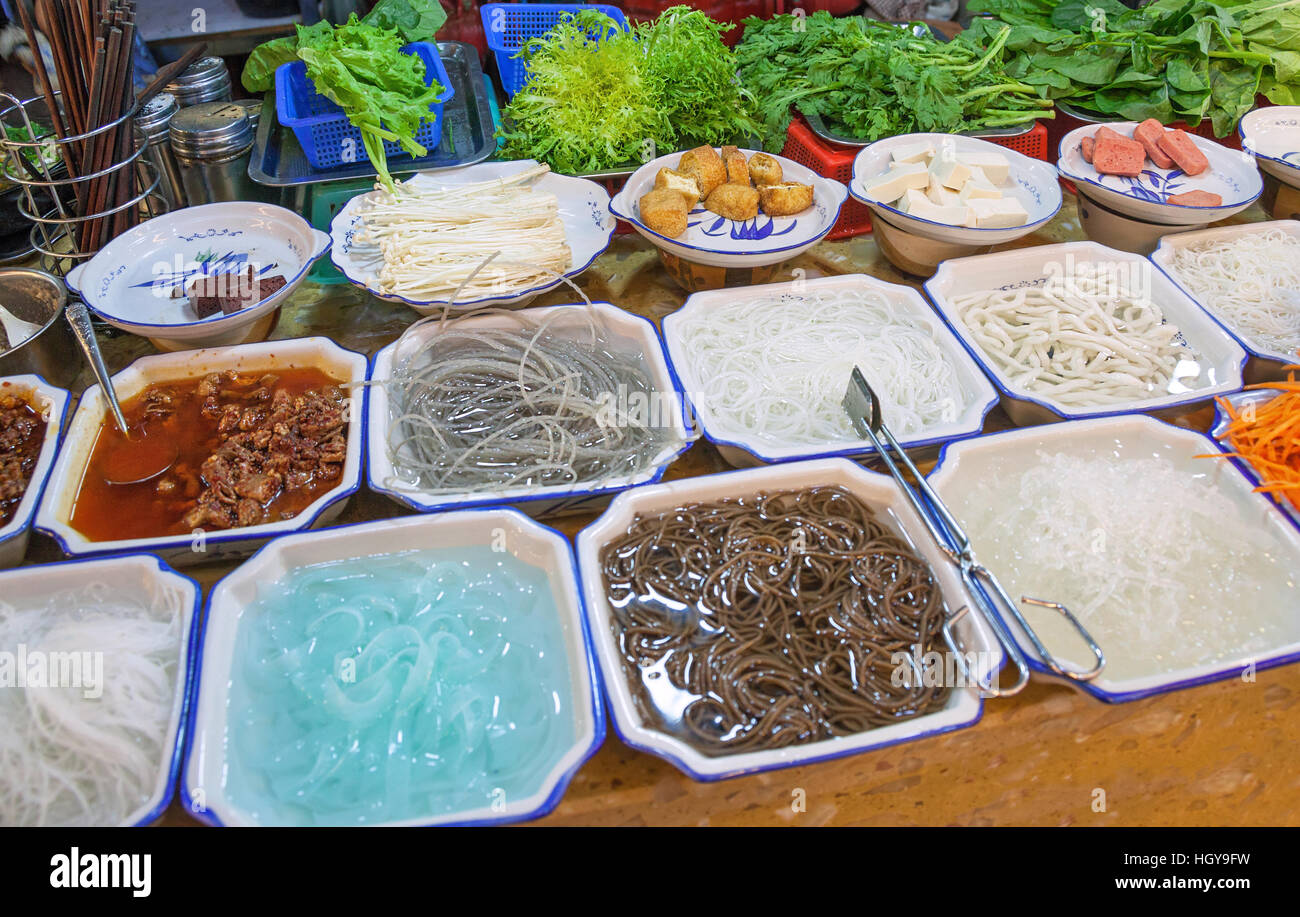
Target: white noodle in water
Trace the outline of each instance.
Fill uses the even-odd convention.
[[[556,195],[530,187],[550,169],[541,164],[508,177],[468,185],[437,188],[422,180],[396,184],[393,193],[379,188],[366,197],[359,213],[364,227],[358,241],[376,245],[384,258],[377,281],[381,292],[418,300],[433,300],[454,295],[459,302],[504,296],[546,283],[572,266],[572,258]],[[494,252],[499,256],[484,267],[485,254]]]
[[[0,650],[18,657],[21,646],[28,662],[25,686],[0,687],[0,826],[116,826],[151,798],[170,753],[169,729],[177,701],[177,682],[182,633],[179,597],[164,592],[147,601],[99,583],[85,588],[63,590],[40,600],[16,603],[0,602]],[[59,680],[61,687],[34,686],[33,653],[102,653],[102,669],[82,655],[79,687],[47,665],[44,681]]]
[[[1049,281],[1041,285],[981,291],[951,297],[956,316],[966,326],[977,345],[1014,386],[1048,397],[1067,407],[1084,407],[1154,399],[1205,387],[1209,383],[1200,359],[1182,340],[1179,327],[1165,321],[1160,306],[1131,287],[1124,278],[1088,264],[1080,264],[1066,281]]]
[[[1112,446],[1077,455],[1039,450],[980,478],[979,487],[943,496],[968,531],[980,560],[998,575],[1012,597],[1027,595],[1065,604],[1089,630],[1107,655],[1106,677],[1131,678],[1214,662],[1300,639],[1300,587],[1296,575],[1296,552],[1276,529],[1244,511],[1201,470],[1191,471],[1165,456],[1116,457]],[[1026,610],[1046,644],[1067,659],[1080,644],[1057,615]],[[1082,663],[1087,654],[1077,649],[1072,656]]]
[[[1175,249],[1171,269],[1175,279],[1199,302],[1255,350],[1291,358],[1300,348],[1300,239],[1279,228],[1224,239],[1212,239]]]
[[[852,369],[858,365],[882,401],[883,418],[896,435],[905,436],[956,420],[969,405],[970,395],[962,390],[951,358],[934,340],[933,326],[876,290],[865,286],[861,289],[815,290],[754,300],[736,299],[687,316],[678,326],[686,361],[695,374],[692,396],[730,431],[740,431],[778,445],[822,444],[860,441],[841,405]]]

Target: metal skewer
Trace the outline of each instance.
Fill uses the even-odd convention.
[[[1022,595],[1021,603],[1055,609],[1069,622],[1088,646],[1095,659],[1095,666],[1085,671],[1069,668],[1060,663],[1046,647],[994,574],[976,560],[967,534],[908,456],[883,421],[879,400],[859,369],[854,367],[843,404],[856,430],[870,441],[940,549],[957,568],[969,592],[979,602],[983,594],[989,596],[996,612],[998,605],[1013,618],[1028,638],[1042,661],[1056,675],[1078,681],[1088,681],[1096,677],[1106,665],[1104,653],[1086,629],[1064,605]],[[1028,681],[1029,673],[1024,655],[997,613],[984,615],[1018,673],[1017,682],[1008,689],[992,686],[992,672],[988,683],[979,685],[986,696],[1009,696],[1019,692]],[[962,608],[945,622],[944,635],[965,676],[971,676],[956,637],[955,626],[969,609]],[[906,480],[895,459],[900,460],[910,472],[926,499],[921,498]],[[881,440],[892,449],[892,456]]]

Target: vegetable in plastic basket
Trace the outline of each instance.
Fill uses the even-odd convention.
[[[1133,10],[1114,0],[970,0],[970,11],[990,13],[994,18],[978,18],[956,41],[976,47],[987,46],[992,36],[1009,27],[1011,31],[1001,52],[1008,74],[1035,86],[1048,98],[1066,100],[1098,114],[1133,121],[1155,118],[1165,124],[1179,119],[1194,127],[1204,118],[1210,118],[1216,137],[1233,133],[1240,117],[1253,107],[1258,92],[1276,104],[1300,104],[1300,0],[1158,0]]]
[[[822,10],[798,19],[788,13],[765,21],[752,16],[745,20],[745,36],[736,49],[742,81],[759,100],[766,149],[780,151],[795,107],[818,116],[835,132],[867,141],[917,131],[957,132],[1017,126],[1051,114],[1052,103],[1039,97],[1036,87],[1003,74],[999,59],[1000,41],[987,52],[913,33],[914,24],[898,25],[855,17],[839,19]]]
[[[447,19],[447,15],[438,0],[380,0],[361,21],[365,25],[386,29],[396,29],[406,43],[431,40]],[[323,21],[307,27],[299,27],[295,35],[278,38],[260,45],[252,51],[241,73],[241,81],[245,89],[255,94],[273,89],[275,71],[280,65],[298,60],[299,47],[325,37],[334,27]]]
[[[734,26],[718,23],[701,11],[680,5],[664,11],[655,21],[627,28],[594,9],[566,15],[549,32],[526,42],[520,53],[528,59],[529,79],[503,112],[503,158],[534,158],[563,173],[592,172],[650,159],[659,153],[704,144],[732,143],[758,133],[752,100],[736,81],[734,53],[722,43],[721,34]]]

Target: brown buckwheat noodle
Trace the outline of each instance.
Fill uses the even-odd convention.
[[[602,568],[629,684],[641,714],[711,756],[770,749],[856,733],[934,710],[945,703],[949,689],[912,678],[910,684],[894,685],[895,653],[929,652],[940,639],[946,609],[927,563],[855,496],[841,487],[821,487],[686,505],[661,514],[637,517],[627,533],[603,549]]]

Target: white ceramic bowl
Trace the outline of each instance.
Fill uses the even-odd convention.
[[[291,295],[313,265],[330,247],[330,238],[292,211],[266,203],[234,202],[189,207],[147,221],[109,242],[88,262],[71,269],[66,278],[67,285],[97,315],[114,327],[151,339],[163,351],[238,344],[269,332],[277,308]],[[253,264],[262,275],[283,275],[287,285],[256,304],[231,314],[198,319],[186,299],[171,298],[172,290],[183,289],[196,275],[225,273],[203,265],[217,265],[237,272]]]
[[[629,487],[660,480],[669,464],[688,448],[694,438],[685,425],[683,399],[670,372],[658,334],[649,319],[626,312],[604,301],[591,304],[611,335],[632,350],[642,352],[660,399],[648,408],[653,412],[649,422],[671,427],[672,441],[666,444],[650,468],[633,477],[622,477],[580,485],[516,488],[490,493],[432,495],[413,490],[394,480],[393,466],[387,446],[391,429],[390,404],[386,389],[380,385],[368,385],[368,432],[367,481],[369,488],[419,512],[435,512],[466,507],[509,504],[536,517],[596,511],[615,493]],[[535,320],[561,313],[567,314],[549,326],[554,330],[573,329],[575,334],[587,333],[588,308],[581,304],[533,308],[520,313]],[[390,379],[400,339],[376,353],[370,379]],[[510,328],[519,326],[510,316],[486,315],[461,320],[457,327]],[[437,324],[426,324],[415,331],[422,346],[439,333]]]
[[[1258,389],[1235,393],[1222,397],[1239,413],[1249,405],[1259,406],[1281,394],[1278,390]],[[1220,403],[1216,401],[1214,421],[1209,435],[1224,453],[1231,452],[1231,447],[1226,439],[1220,439],[1226,432],[1231,423],[1231,419]],[[1300,510],[1286,497],[1276,494],[1265,494],[1291,521],[1300,530]],[[1251,482],[1257,486],[1261,483],[1261,476],[1250,463],[1235,457],[1231,460]]]
[[[531,797],[509,800],[498,811],[486,799],[482,808],[410,819],[404,825],[475,824],[524,820],[542,816],[557,805],[572,776],[599,746],[605,735],[604,715],[569,544],[561,534],[506,508],[398,518],[278,538],[217,584],[209,596],[198,653],[196,700],[191,708],[182,781],[182,798],[187,810],[206,823],[245,827],[257,823],[225,796],[227,706],[239,625],[247,609],[257,598],[259,585],[273,583],[294,569],[324,562],[426,549],[499,544],[502,532],[509,551],[520,560],[546,571],[561,620],[570,677],[570,710],[574,718],[574,742]]]
[[[1300,106],[1266,106],[1249,112],[1240,119],[1238,130],[1244,151],[1254,156],[1260,169],[1292,187],[1300,188]]]
[[[177,567],[245,556],[275,536],[326,524],[341,514],[350,496],[360,487],[364,434],[363,399],[353,396],[358,409],[351,412],[348,428],[347,453],[339,483],[293,517],[283,521],[206,533],[201,537],[187,535],[100,541],[91,541],[71,526],[70,520],[81,481],[102,424],[110,421],[98,386],[90,386],[83,395],[66,434],[35,520],[37,528],[53,537],[67,555],[85,556],[149,550]],[[366,361],[363,356],[343,348],[325,338],[315,337],[140,358],[111,378],[120,399],[125,401],[157,382],[199,378],[213,371],[261,372],[314,367],[345,383],[357,384],[365,379]]]
[[[1164,274],[1152,268],[1148,260],[1132,253],[1115,250],[1093,242],[1073,242],[1007,251],[944,262],[924,287],[933,304],[1002,394],[1002,404],[1014,423],[1024,425],[1067,419],[1152,411],[1171,411],[1241,388],[1246,354],[1239,344]],[[1208,384],[1199,388],[1140,400],[1080,407],[1063,405],[1056,400],[1015,383],[984,352],[950,304],[954,297],[969,292],[1043,285],[1052,277],[1068,277],[1072,264],[1101,263],[1113,269],[1117,277],[1123,273],[1144,283],[1149,279],[1151,300],[1161,308],[1166,320],[1178,327],[1187,343],[1203,360],[1200,370]]]
[[[198,627],[201,590],[195,581],[173,570],[153,555],[131,554],[115,557],[28,566],[0,573],[0,592],[9,603],[29,599],[40,600],[52,593],[68,589],[80,589],[96,584],[108,586],[115,595],[136,595],[147,601],[164,598],[179,620],[178,658],[171,714],[162,746],[167,752],[156,763],[157,775],[150,798],[131,813],[119,824],[102,827],[146,826],[160,818],[171,802],[180,767],[182,748],[182,727],[186,716],[195,669],[193,659]],[[4,647],[11,652],[16,648]]]
[[[1212,140],[1188,133],[1188,137],[1207,157],[1210,167],[1198,176],[1187,176],[1179,169],[1160,169],[1147,160],[1141,175],[1134,177],[1101,174],[1083,158],[1081,144],[1084,137],[1091,137],[1101,125],[1089,123],[1066,134],[1060,142],[1057,166],[1064,177],[1085,188],[1091,198],[1120,213],[1146,221],[1174,226],[1203,224],[1224,219],[1245,209],[1259,197],[1263,189],[1262,180],[1249,158]],[[1164,203],[1167,196],[1201,189],[1221,196],[1223,203],[1218,206],[1192,206]],[[1138,122],[1114,122],[1104,125],[1130,138]]]
[[[735,221],[726,219],[706,210],[701,202],[690,213],[687,231],[676,239],[657,233],[639,219],[639,200],[652,189],[660,168],[676,168],[681,154],[674,153],[651,160],[635,171],[609,205],[610,211],[663,251],[697,264],[727,268],[751,268],[779,263],[797,256],[824,238],[834,226],[848,193],[842,183],[820,176],[801,164],[780,156],[775,156],[783,169],[783,180],[813,186],[813,205],[798,214],[786,217],[770,217],[760,212],[753,221]],[[760,151],[742,149],[747,158]]]
[[[900,443],[906,447],[923,447],[979,433],[985,417],[998,401],[998,395],[975,362],[916,290],[858,273],[784,283],[704,292],[691,295],[682,308],[663,319],[664,336],[671,366],[708,439],[713,442],[725,460],[735,467],[835,456],[863,457],[875,452],[869,441],[857,438],[819,444],[776,442],[718,416],[714,406],[701,397],[702,383],[713,368],[692,364],[680,330],[686,320],[706,314],[721,303],[784,296],[799,300],[802,291],[809,293],[867,289],[885,295],[899,312],[919,319],[951,361],[965,402],[956,420],[900,437]]]
[[[422,315],[429,315],[448,307],[458,312],[493,306],[523,306],[540,294],[564,283],[560,278],[550,279],[529,288],[507,291],[495,296],[452,303],[446,299],[417,299],[379,292],[378,273],[384,263],[378,247],[357,238],[363,226],[360,209],[363,198],[375,191],[355,196],[333,218],[330,229],[332,262],[349,281],[385,301],[406,304]],[[531,187],[556,195],[573,263],[563,276],[572,278],[582,273],[609,245],[616,223],[608,212],[609,194],[596,182],[550,172],[537,180]],[[513,175],[538,165],[534,159],[504,162],[485,162],[461,168],[414,175],[409,181],[438,188],[446,188],[482,182]],[[485,259],[493,253],[492,246],[485,246],[483,253]]]
[[[1210,241],[1235,240],[1276,229],[1300,240],[1300,221],[1290,220],[1273,221],[1214,227],[1194,232],[1179,233],[1165,236],[1151,257],[1152,262],[1180,288],[1184,290],[1256,359],[1281,364],[1293,364],[1300,358],[1296,353],[1284,353],[1268,350],[1254,340],[1250,333],[1233,327],[1212,305],[1197,298],[1179,282],[1173,267],[1173,261],[1180,249]],[[1296,317],[1300,321],[1300,311]]]
[[[0,395],[12,392],[24,394],[35,409],[41,413],[47,423],[43,443],[26,490],[10,521],[0,528],[0,568],[12,567],[21,563],[25,555],[32,524],[57,453],[68,402],[68,392],[52,386],[39,376],[29,374],[0,378]]]
[[[912,133],[878,140],[862,148],[854,159],[850,194],[895,227],[934,241],[981,246],[1009,242],[1029,234],[1049,221],[1060,209],[1063,201],[1057,175],[1050,164],[1027,157],[1015,151],[976,137],[939,133]],[[893,150],[928,141],[937,148],[951,143],[959,160],[963,153],[998,153],[1010,162],[1010,174],[1002,189],[1006,196],[1014,197],[1029,215],[1026,225],[997,229],[954,226],[912,216],[891,206],[891,202],[875,200],[867,194],[866,187],[870,180],[888,171]]]
[[[1160,456],[1173,460],[1182,470],[1203,476],[1241,508],[1245,518],[1277,532],[1290,546],[1294,569],[1300,569],[1300,535],[1264,496],[1252,492],[1252,482],[1227,462],[1203,457],[1217,451],[1208,437],[1142,415],[1094,419],[998,433],[949,445],[927,480],[960,521],[966,521],[963,498],[1009,465],[1025,468],[1039,448],[1050,452],[1103,449],[1119,458]],[[1252,662],[1258,670],[1300,659],[1300,624],[1296,624],[1294,641],[1260,652],[1163,673],[1152,660],[1151,672],[1120,679],[1106,670],[1090,682],[1061,681],[1107,702],[1127,701],[1238,675]],[[1035,674],[1054,680],[1058,678],[1047,670],[1015,620],[1005,620]],[[1092,659],[1072,658],[1068,648],[1047,642],[1057,657],[1079,666]],[[1279,616],[1294,616],[1295,609],[1277,609]],[[977,559],[980,555],[979,542],[972,544]],[[1147,609],[1135,608],[1133,614],[1143,614]]]
[[[843,485],[874,509],[927,560],[933,571],[950,612],[969,605],[975,613],[966,616],[956,628],[964,648],[986,662],[975,671],[981,679],[1001,667],[1003,655],[990,627],[979,615],[953,566],[946,561],[892,478],[865,470],[844,459],[834,458],[784,464],[679,480],[633,489],[615,498],[606,513],[579,533],[576,544],[580,579],[591,636],[617,732],[626,744],[666,759],[696,780],[713,780],[827,760],[974,725],[982,714],[982,701],[975,687],[954,688],[946,706],[934,712],[848,736],[777,749],[711,757],[645,720],[634,703],[624,671],[601,570],[600,555],[605,546],[626,532],[636,515],[665,511],[687,503],[784,490],[797,490],[816,485]]]

